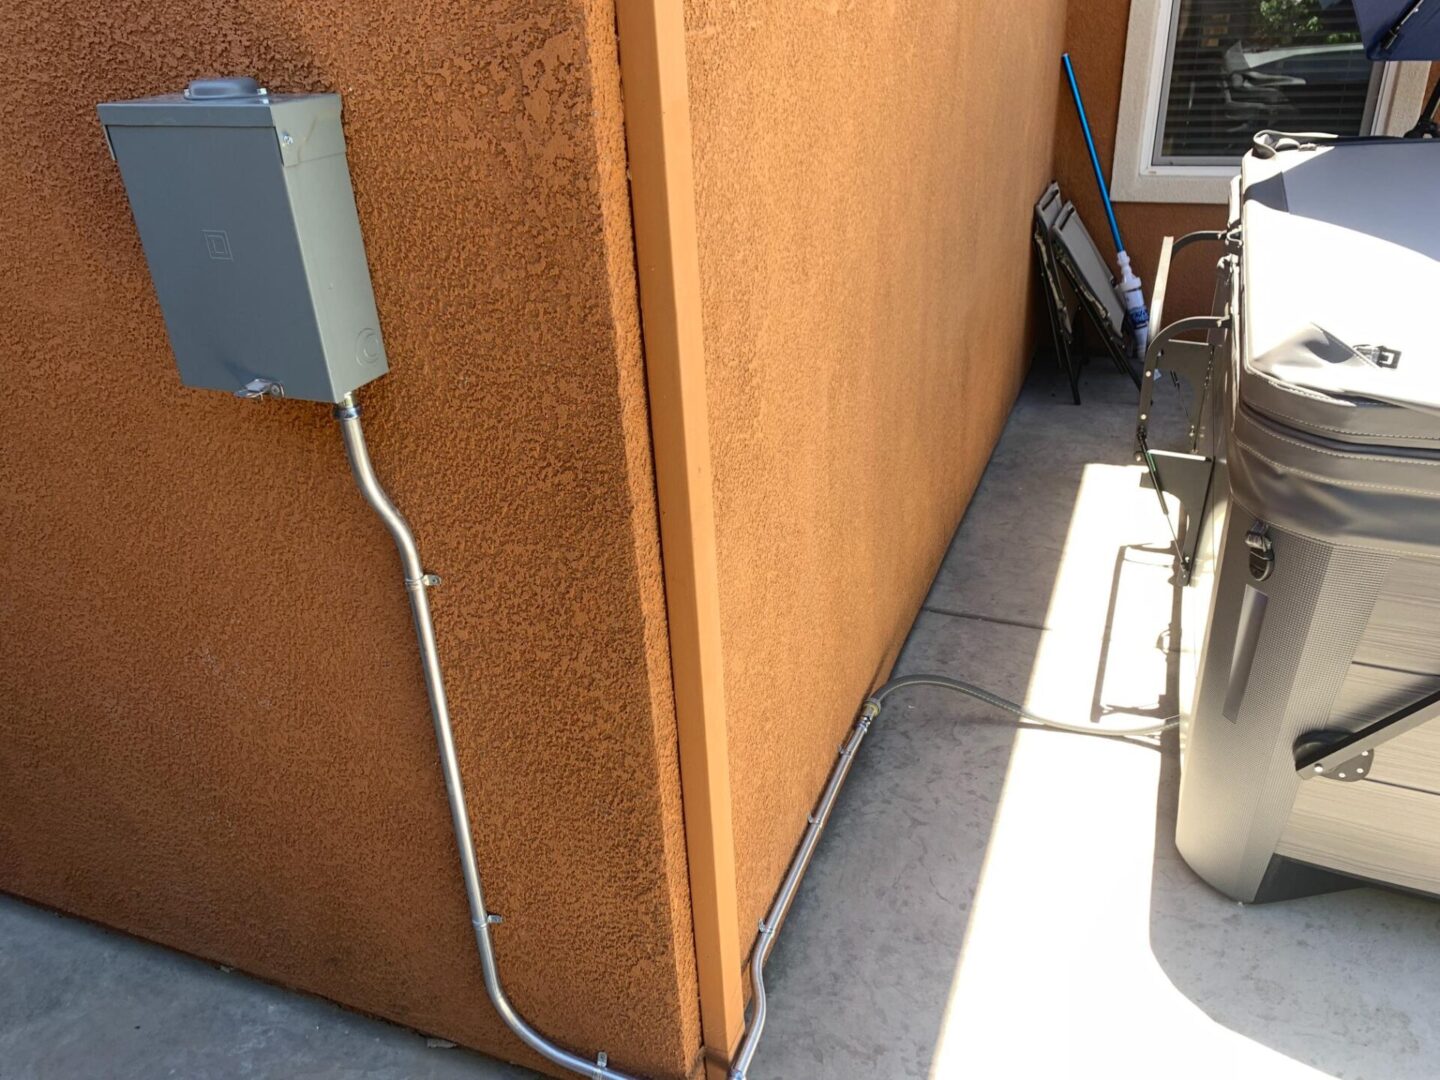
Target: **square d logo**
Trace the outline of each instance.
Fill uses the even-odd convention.
[[[203,229],[202,231],[206,246],[207,253],[210,259],[222,261],[233,261],[233,255],[227,231],[220,229]]]

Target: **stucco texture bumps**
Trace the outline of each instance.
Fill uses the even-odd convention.
[[[1049,178],[1065,8],[1063,0],[1027,3],[769,4],[751,0],[691,0],[686,4],[706,350],[715,481],[721,609],[742,941],[751,941],[864,693],[887,673],[992,449],[1027,366],[1034,284],[1029,248],[1030,208]]]
[[[354,491],[336,428],[321,405],[247,402],[180,388],[122,187],[94,116],[94,102],[175,90],[197,74],[251,73],[274,89],[342,92],[352,172],[392,373],[362,393],[377,469],[415,525],[429,567],[445,577],[433,599],[480,858],[493,908],[507,917],[496,934],[500,963],[516,1005],[560,1041],[655,1077],[690,1075],[699,1047],[695,980],[611,4],[604,0],[491,3],[302,0],[294,4],[64,1],[8,7],[0,77],[0,241],[6,353],[0,389],[0,508],[0,888],[508,1057],[531,1061],[490,1011],[474,952],[404,590],[391,541]]]

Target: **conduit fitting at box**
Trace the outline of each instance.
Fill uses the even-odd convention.
[[[439,577],[425,573],[412,529],[376,478],[361,425],[361,409],[352,394],[346,394],[334,408],[334,418],[339,422],[352,473],[362,495],[391,533],[401,560],[405,587],[409,596],[463,879],[486,990],[496,1012],[515,1035],[543,1058],[590,1080],[636,1080],[627,1074],[611,1068],[603,1051],[592,1062],[560,1047],[531,1026],[514,1008],[501,985],[489,929],[502,921],[486,908],[475,852],[427,590],[439,582]]]

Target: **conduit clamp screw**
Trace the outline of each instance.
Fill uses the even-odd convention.
[[[606,1052],[601,1051],[597,1054],[596,1063],[599,1068],[604,1069],[608,1067],[608,1056]]]
[[[442,578],[438,574],[428,573],[424,573],[420,580],[421,585],[428,587],[436,587],[442,584]]]
[[[266,397],[282,398],[285,396],[283,386],[273,380],[256,377],[234,392],[235,397],[243,399],[260,399]]]
[[[485,920],[488,925],[499,925],[503,923],[503,916],[492,913],[488,913]]]

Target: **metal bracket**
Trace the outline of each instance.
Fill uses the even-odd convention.
[[[1208,496],[1213,473],[1213,460],[1199,455],[1149,450],[1142,427],[1138,436],[1140,447],[1139,456],[1148,469],[1164,516],[1171,529],[1172,539],[1179,561],[1182,583],[1188,584],[1192,577],[1194,558],[1200,535],[1199,523]],[[1164,500],[1165,493],[1173,494],[1180,504],[1186,520],[1183,542],[1170,520],[1169,509]]]
[[[1361,779],[1370,772],[1374,751],[1381,745],[1440,716],[1440,690],[1436,690],[1417,701],[1356,732],[1348,732],[1322,729],[1301,735],[1294,748],[1297,774],[1304,780],[1318,776],[1339,779],[1341,771],[1347,773],[1344,780]],[[1363,775],[1354,775],[1360,769],[1364,770]]]
[[[1187,435],[1191,452],[1197,448],[1202,418],[1210,387],[1217,346],[1211,343],[1176,339],[1165,339],[1158,349],[1147,350],[1146,375],[1142,383],[1140,404],[1139,423],[1147,425],[1153,398],[1153,387],[1161,371],[1167,371],[1174,375],[1183,375],[1195,391],[1187,415],[1190,424]]]
[[[1147,348],[1139,411],[1142,422],[1148,417],[1153,393],[1153,383],[1158,371],[1165,370],[1189,376],[1198,390],[1203,390],[1208,384],[1218,343],[1208,338],[1213,332],[1230,329],[1231,319],[1228,314],[1193,316],[1176,320],[1157,332]],[[1182,341],[1182,334],[1207,333],[1206,341]]]
[[[1150,341],[1145,354],[1137,416],[1137,442],[1145,443],[1153,399],[1154,384],[1161,371],[1168,371],[1176,382],[1179,375],[1185,375],[1196,392],[1189,413],[1189,442],[1191,451],[1196,450],[1212,377],[1214,360],[1219,343],[1214,332],[1230,328],[1231,321],[1228,313],[1184,318],[1163,326]],[[1178,238],[1165,236],[1157,269],[1151,312],[1153,326],[1162,327],[1172,259],[1184,248],[1199,242],[1220,243],[1229,251],[1231,239],[1226,231],[1209,230],[1189,233]],[[1181,340],[1185,334],[1205,332],[1204,342]],[[1225,273],[1227,260],[1223,257],[1217,266],[1217,273]]]
[[[1339,763],[1327,770],[1324,765],[1313,766],[1311,775],[1321,775],[1339,782],[1351,783],[1363,780],[1372,767],[1374,751],[1366,750],[1357,755]]]
[[[1213,471],[1212,459],[1196,454],[1219,345],[1215,333],[1231,328],[1231,315],[1226,314],[1179,318],[1158,331],[1147,348],[1141,381],[1136,430],[1137,459],[1146,465],[1174,542],[1182,584],[1190,583],[1200,532],[1200,520],[1208,497]],[[1161,371],[1168,371],[1177,382],[1179,374],[1188,378],[1195,392],[1188,414],[1190,454],[1149,449],[1148,432],[1155,382]],[[1155,316],[1157,324],[1162,316],[1171,260],[1177,251],[1199,240],[1229,244],[1224,231],[1206,231],[1164,240],[1157,278]],[[1177,498],[1185,515],[1184,540],[1170,519],[1164,496],[1168,492]],[[1204,332],[1205,341],[1184,340],[1184,335]]]

